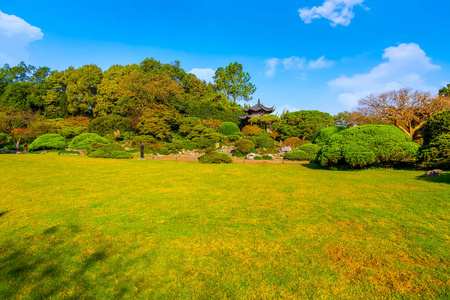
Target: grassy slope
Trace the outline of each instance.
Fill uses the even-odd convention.
[[[424,172],[404,171],[384,171],[346,172],[319,170],[300,165],[209,165],[175,162],[94,159],[85,157],[48,155],[0,155],[1,182],[0,217],[0,298],[30,297],[121,298],[307,298],[450,298],[450,230],[449,226],[450,198],[450,173],[430,181],[417,178]]]

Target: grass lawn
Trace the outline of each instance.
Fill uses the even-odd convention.
[[[0,155],[0,298],[67,298],[246,299],[381,299],[385,298],[450,299],[450,172],[436,178],[420,179],[420,171],[327,171],[303,165],[283,164],[250,164],[206,165],[182,162],[96,159],[51,153],[43,155]]]

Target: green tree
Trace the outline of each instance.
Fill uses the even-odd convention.
[[[227,96],[230,101],[233,100],[234,103],[241,100],[248,101],[252,99],[251,95],[256,91],[256,87],[250,82],[251,77],[248,73],[244,72],[241,64],[234,62],[236,63],[231,63],[225,68],[219,67],[215,73],[214,79],[215,83],[215,87],[217,91],[222,93]]]
[[[447,86],[442,88],[442,89],[439,90],[439,95],[444,96],[450,96],[450,84],[447,84]]]
[[[326,113],[313,110],[311,111],[299,111],[290,113],[286,113],[281,121],[279,129],[280,131],[281,139],[284,140],[290,137],[298,137],[304,140],[306,139],[313,140],[318,133],[324,128],[334,125],[334,120],[332,116]]]

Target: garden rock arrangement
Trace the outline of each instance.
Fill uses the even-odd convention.
[[[438,169],[433,169],[435,170],[427,171],[424,175],[423,173],[422,177],[428,177],[439,176],[443,174],[442,170]]]

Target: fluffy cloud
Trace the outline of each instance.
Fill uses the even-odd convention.
[[[17,63],[22,60],[26,60],[28,57],[26,50],[27,45],[32,42],[43,38],[43,34],[40,28],[31,25],[24,20],[16,16],[6,14],[0,11],[0,64],[8,63],[13,64]]]
[[[195,68],[191,70],[188,73],[194,74],[196,77],[207,82],[213,82],[213,76],[215,75],[215,71],[213,69],[207,68],[203,69]]]
[[[313,19],[317,19],[324,18],[330,20],[333,27],[339,25],[348,26],[353,18],[354,16],[353,12],[353,8],[356,4],[362,6],[363,0],[327,0],[320,6],[315,6],[311,8],[303,8],[298,10],[301,18],[306,24],[311,23]]]
[[[386,61],[372,68],[368,73],[358,74],[349,77],[344,75],[327,83],[332,87],[342,91],[338,100],[349,108],[355,107],[360,99],[372,93],[376,93],[399,88],[410,87],[421,90],[427,91],[435,89],[425,85],[425,81],[422,76],[428,72],[435,70],[440,69],[440,66],[432,64],[431,60],[421,48],[416,43],[409,43],[407,44],[401,44],[395,47],[386,48],[382,57]]]
[[[266,70],[265,75],[268,77],[273,77],[279,64],[282,63],[284,70],[306,70],[326,68],[331,66],[335,63],[332,61],[326,60],[324,56],[319,57],[317,60],[308,60],[307,58],[303,57],[292,56],[292,57],[281,59],[273,58],[266,60]]]

